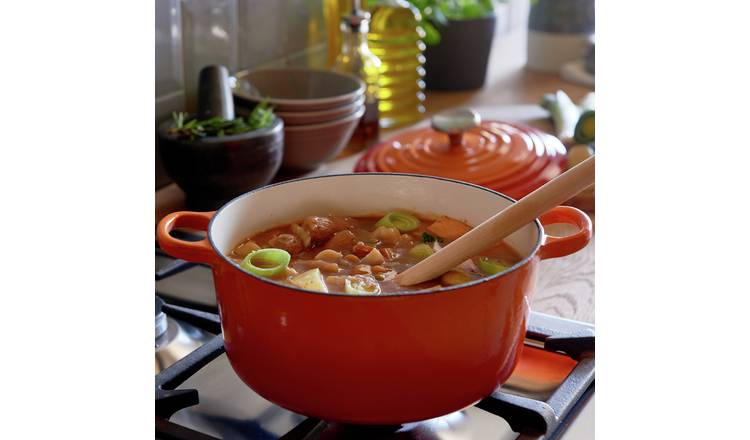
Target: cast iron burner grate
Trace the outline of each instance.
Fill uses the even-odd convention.
[[[514,431],[533,438],[542,437],[546,440],[553,440],[559,438],[581,405],[585,403],[594,391],[595,349],[595,337],[592,329],[584,328],[575,333],[560,332],[543,323],[536,323],[532,314],[526,333],[527,345],[539,346],[548,351],[565,354],[576,361],[576,365],[555,391],[543,401],[498,390],[479,402],[476,407],[505,419]],[[190,324],[216,335],[206,343],[155,376],[156,437],[162,439],[213,440],[217,438],[171,422],[169,418],[176,412],[199,403],[199,389],[176,389],[199,370],[224,353],[219,315],[187,307],[165,303],[162,309],[170,317]],[[349,434],[350,438],[384,438],[387,431],[394,433],[394,427],[364,427],[348,426],[307,418],[279,439],[286,440],[318,439],[333,435]],[[175,260],[157,272],[156,279],[162,279],[188,269],[195,264],[179,260]]]

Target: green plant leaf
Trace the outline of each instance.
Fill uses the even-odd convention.
[[[429,22],[423,22],[422,26],[426,34],[424,39],[424,43],[428,45],[435,45],[439,44],[441,40],[441,36],[438,30]]]
[[[486,9],[482,6],[478,4],[465,4],[462,8],[462,19],[473,19],[482,17],[486,13]]]
[[[462,20],[480,18],[491,14],[494,10],[494,6],[495,0],[413,0],[412,4],[419,9],[425,19],[437,24],[443,24],[449,20]]]
[[[247,121],[243,118],[236,118],[232,120],[226,120],[219,117],[214,117],[203,120],[193,119],[185,122],[188,113],[173,113],[174,126],[168,131],[172,134],[175,134],[178,138],[194,140],[194,139],[211,136],[226,136],[238,134],[265,127],[269,125],[273,122],[274,118],[272,107],[264,102],[257,105],[248,117]]]

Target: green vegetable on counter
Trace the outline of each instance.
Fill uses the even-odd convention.
[[[575,142],[579,144],[588,144],[594,142],[595,136],[595,110],[588,110],[581,115],[575,127],[574,138]]]
[[[485,275],[493,275],[507,270],[510,267],[494,259],[483,257],[478,260],[478,267],[481,272]]]
[[[173,112],[172,115],[174,126],[168,131],[181,139],[195,140],[199,138],[229,136],[243,133],[263,128],[270,125],[274,119],[274,114],[271,106],[264,102],[261,102],[255,107],[247,118],[236,118],[232,120],[226,120],[219,117],[215,117],[203,120],[199,120],[195,118],[187,120],[189,114],[182,112]]]
[[[576,123],[580,115],[580,110],[565,92],[559,90],[553,94],[545,94],[539,104],[550,112],[555,128],[556,136],[562,139],[572,138],[574,132]]]
[[[286,250],[271,248],[255,250],[248,254],[241,263],[240,267],[246,271],[261,277],[272,277],[279,274],[285,270],[289,263],[291,258],[290,254]]]
[[[589,110],[595,110],[595,92],[589,92],[579,101],[578,105],[580,112],[585,112]]]
[[[431,246],[425,243],[421,243],[416,245],[409,250],[408,254],[412,257],[420,261],[432,255],[433,251]]]
[[[375,227],[395,227],[401,232],[409,232],[419,227],[420,221],[415,217],[409,214],[404,213],[402,212],[394,211],[387,214],[376,223]]]

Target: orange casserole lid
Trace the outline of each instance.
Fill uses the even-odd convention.
[[[564,146],[557,138],[534,128],[522,124],[498,121],[481,121],[477,112],[467,109],[438,114],[432,118],[432,127],[412,130],[400,134],[373,147],[359,160],[354,172],[391,172],[425,174],[466,181],[490,188],[514,198],[520,198],[563,172],[566,164]]]

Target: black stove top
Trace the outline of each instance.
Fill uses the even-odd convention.
[[[526,344],[520,363],[507,383],[473,406],[449,415],[423,422],[397,426],[356,426],[325,422],[288,411],[267,401],[243,384],[232,370],[225,355],[219,317],[212,305],[194,303],[179,299],[175,294],[163,295],[167,301],[161,308],[171,320],[206,332],[205,343],[156,375],[156,438],[169,439],[336,439],[430,439],[519,438],[542,438],[549,440],[560,438],[575,418],[577,411],[588,401],[594,390],[595,340],[593,326],[531,312]],[[157,269],[156,280],[163,280],[182,272],[195,270],[194,264],[172,259]]]

